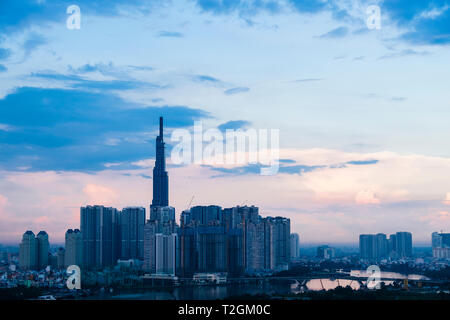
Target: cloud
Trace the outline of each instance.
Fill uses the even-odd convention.
[[[432,7],[428,10],[423,10],[425,11],[420,12],[420,14],[416,15],[416,19],[431,19],[433,20],[443,15],[450,7],[448,4],[446,4],[441,7],[437,8],[438,7]]]
[[[89,64],[85,64],[78,67],[69,66],[68,69],[71,74],[77,74],[75,75],[84,74],[88,74],[98,72],[103,75],[120,77],[121,78],[129,78],[129,71],[153,71],[155,68],[148,66],[136,66],[130,65],[122,67],[116,67],[112,62],[106,63],[108,64],[103,63]]]
[[[196,75],[192,76],[192,78],[194,81],[199,82],[207,83],[218,84],[222,81],[214,77],[206,75]]]
[[[371,99],[383,99],[387,101],[400,102],[406,101],[407,99],[406,97],[396,96],[388,96],[380,94],[374,93],[370,93],[364,96]]]
[[[349,15],[345,9],[340,7],[340,0],[288,0],[284,1],[270,0],[227,0],[223,1],[207,0],[197,0],[197,6],[206,12],[210,12],[214,14],[237,14],[241,17],[246,18],[262,13],[278,14],[286,12],[293,12],[301,14],[318,14],[325,11],[331,12],[333,17],[337,19],[343,19],[348,18]]]
[[[72,66],[69,66],[69,70],[73,73],[80,74],[95,72],[99,72],[103,74],[110,74],[112,70],[114,72],[115,68],[112,62],[111,62],[107,64],[102,63],[90,64],[85,64],[77,68],[73,68]]]
[[[93,80],[74,74],[63,74],[51,72],[37,72],[30,75],[31,78],[37,78],[62,82],[67,86],[71,88],[78,89],[105,90],[127,90],[140,88],[145,89],[161,89],[167,87],[158,84],[146,82],[141,81],[132,79],[124,80]]]
[[[355,197],[355,202],[358,204],[378,204],[381,202],[380,201],[376,196],[374,192],[370,190],[360,190]]]
[[[301,234],[305,242],[324,241],[358,243],[358,234],[376,232],[392,233],[401,230],[412,231],[415,242],[428,240],[432,231],[440,230],[441,225],[448,225],[449,217],[447,204],[442,203],[446,190],[450,190],[450,180],[441,173],[450,170],[450,159],[411,154],[405,155],[389,152],[364,153],[348,152],[326,149],[280,149],[280,156],[286,166],[283,170],[298,170],[296,174],[283,173],[265,177],[258,174],[236,174],[225,170],[219,171],[209,166],[194,165],[170,167],[169,174],[171,193],[171,204],[179,211],[185,209],[194,191],[197,205],[204,205],[212,203],[227,207],[248,203],[258,205],[262,215],[286,216],[291,219],[291,229]],[[149,158],[147,167],[111,169],[87,173],[70,171],[44,171],[38,172],[0,171],[0,194],[9,200],[6,209],[14,213],[0,223],[0,241],[20,241],[21,234],[28,229],[36,230],[36,219],[46,216],[40,227],[48,231],[53,241],[63,241],[65,229],[79,227],[79,207],[88,204],[107,204],[119,209],[130,205],[147,206],[150,201],[151,181],[143,176],[150,176],[155,158]],[[364,162],[368,159],[380,159],[376,165],[349,165],[338,168],[331,168],[334,163]],[[27,201],[23,202],[23,193],[27,193]],[[256,170],[255,167],[241,170]]]
[[[355,165],[367,165],[376,164],[380,161],[378,160],[363,160],[361,161],[350,161],[346,162],[346,164]]]
[[[281,8],[280,2],[273,0],[229,0],[225,1],[205,0],[197,0],[197,5],[204,11],[211,12],[215,14],[228,14],[237,12],[241,15],[252,15],[256,14],[260,12],[269,12],[274,13],[278,12]]]
[[[34,32],[30,34],[24,42],[22,46],[24,53],[23,60],[24,60],[28,59],[35,50],[47,43],[47,40],[41,35]]]
[[[414,0],[400,0],[396,1],[383,1],[383,8],[389,16],[391,21],[403,30],[399,39],[410,43],[422,45],[424,44],[435,45],[446,45],[450,44],[450,10],[448,10],[448,1],[444,0],[434,0],[430,1]]]
[[[412,49],[404,49],[404,50],[397,52],[392,53],[384,55],[378,58],[378,60],[390,59],[394,58],[398,58],[412,56],[426,56],[430,54],[430,52],[426,51],[419,51]]]
[[[251,122],[244,120],[236,120],[232,121],[229,121],[219,125],[218,128],[219,130],[224,131],[228,129],[236,130],[239,129],[245,129],[252,124],[251,123]]]
[[[294,8],[300,12],[305,13],[318,13],[325,10],[325,9],[329,8],[328,5],[327,1],[315,0],[290,0],[289,2],[291,3]]]
[[[330,31],[319,36],[319,38],[332,39],[341,38],[346,37],[349,31],[347,27],[339,27]]]
[[[11,54],[11,50],[10,49],[0,48],[0,60],[4,60],[8,58]]]
[[[0,3],[0,12],[5,13],[0,21],[0,32],[5,33],[11,33],[24,30],[34,25],[39,25],[44,26],[53,23],[60,23],[65,27],[65,21],[68,16],[66,12],[67,7],[74,4],[73,0],[47,1],[38,1],[28,0],[24,1],[8,0],[2,0]],[[140,0],[99,0],[95,1],[87,0],[79,0],[75,2],[81,9],[81,15],[86,14],[100,16],[116,16],[120,15],[128,9],[133,8],[141,9],[139,11],[147,11],[161,4],[162,0],[154,0],[150,1]]]
[[[158,35],[158,37],[162,37],[177,38],[183,38],[184,36],[181,32],[165,31],[160,31]]]
[[[297,161],[291,159],[279,160],[279,166],[278,173],[282,174],[286,174],[301,175],[315,170],[326,169],[326,168],[333,169],[339,169],[346,168],[348,165],[361,166],[377,164],[379,160],[372,160],[350,161],[343,163],[324,165],[303,165],[299,164],[291,165]],[[257,164],[249,164],[249,165],[229,167],[216,166],[210,165],[205,166],[212,170],[220,172],[229,175],[233,176],[240,175],[260,175],[261,170],[264,166]]]
[[[224,91],[224,94],[228,95],[232,95],[242,93],[247,92],[251,89],[247,87],[238,87],[234,88],[228,89]]]
[[[199,109],[195,109],[184,106],[168,106],[156,107],[131,103],[113,94],[88,92],[80,90],[29,88],[20,88],[0,100],[0,119],[4,128],[14,128],[14,130],[0,131],[0,167],[7,168],[28,167],[32,170],[99,170],[104,168],[104,163],[131,162],[148,157],[154,153],[154,137],[152,133],[157,127],[157,118],[162,115],[166,118],[166,125],[173,128],[189,126],[197,119],[209,117],[209,114]]]
[[[442,203],[446,205],[450,205],[450,192],[447,192],[445,198],[442,202]]]
[[[300,83],[307,82],[311,82],[322,81],[325,79],[321,78],[304,78],[302,79],[294,80],[294,82]]]
[[[0,216],[2,215],[4,208],[8,202],[8,199],[4,196],[0,194]]]
[[[89,197],[89,201],[92,203],[99,203],[107,205],[109,205],[115,201],[118,196],[118,194],[116,191],[109,187],[93,184],[88,184],[83,188],[83,192]]]

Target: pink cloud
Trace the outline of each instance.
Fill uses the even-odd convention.
[[[381,202],[380,201],[376,196],[374,192],[370,190],[360,190],[355,197],[355,202],[358,204],[378,204]]]
[[[88,196],[91,203],[106,204],[110,204],[116,201],[116,200],[118,196],[117,192],[111,188],[100,185],[94,184],[88,184],[83,188],[83,192]]]

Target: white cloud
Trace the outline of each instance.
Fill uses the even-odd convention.
[[[439,17],[447,11],[450,7],[448,4],[445,5],[439,8],[434,7],[428,10],[423,11],[414,18],[416,19],[429,19],[433,20]]]

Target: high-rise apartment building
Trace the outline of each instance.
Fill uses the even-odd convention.
[[[19,267],[24,270],[35,270],[38,266],[38,246],[37,241],[35,235],[32,231],[26,231],[23,235],[22,240],[20,244],[19,251]]]
[[[113,265],[117,262],[120,254],[120,249],[119,214],[118,209],[96,205],[90,206],[82,207],[80,211],[80,218],[81,232],[83,240],[83,265],[88,268],[100,268]]]
[[[121,246],[121,251],[120,258],[125,260],[132,259],[144,260],[144,237],[145,215],[145,208],[141,207],[128,207],[123,209],[120,215],[120,224]]]
[[[398,257],[401,258],[412,257],[412,234],[409,232],[397,232],[396,235],[396,251],[395,251]]]
[[[37,254],[37,263],[38,269],[42,269],[46,268],[49,264],[49,239],[48,235],[45,231],[41,231],[36,235],[38,253]]]
[[[296,233],[292,233],[290,237],[290,248],[291,260],[294,260],[299,258],[300,256],[300,244],[299,235]]]
[[[65,266],[76,265],[81,267],[83,264],[83,238],[80,229],[67,229],[65,236],[65,243],[64,264]]]
[[[26,270],[40,270],[46,268],[49,264],[49,240],[48,235],[45,231],[41,231],[36,235],[31,231],[26,231],[23,235],[22,240],[19,247],[19,268]]]

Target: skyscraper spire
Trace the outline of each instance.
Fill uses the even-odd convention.
[[[156,139],[156,157],[155,166],[153,170],[153,195],[152,206],[168,206],[168,174],[165,170],[165,144],[163,138],[163,117],[160,117],[160,129],[159,135]]]

